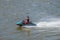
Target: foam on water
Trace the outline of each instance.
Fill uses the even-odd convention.
[[[41,22],[37,23],[37,27],[60,27],[60,21],[52,21],[48,22]]]
[[[25,26],[23,27],[29,28],[36,27],[34,26]]]

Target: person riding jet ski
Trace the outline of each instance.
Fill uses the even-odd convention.
[[[20,27],[21,29],[23,25],[26,25],[30,23],[30,20],[28,15],[23,21],[20,21],[15,24]]]
[[[29,24],[30,20],[28,15],[23,21],[22,23],[25,24]]]
[[[20,27],[22,30],[22,26],[28,25],[32,26],[36,26],[36,24],[35,24],[31,21],[30,20],[29,16],[27,16],[24,20],[17,22],[16,25]]]

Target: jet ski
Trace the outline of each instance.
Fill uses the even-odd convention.
[[[15,23],[18,25],[27,26],[35,26],[37,25],[32,22],[30,22],[27,24],[25,24],[21,21]]]
[[[22,26],[36,26],[36,24],[31,21],[30,20],[29,16],[27,16],[24,20],[16,22],[17,25]]]

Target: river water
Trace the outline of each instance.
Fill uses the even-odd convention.
[[[60,0],[0,0],[0,40],[60,40]],[[19,21],[23,20],[27,15],[30,16],[30,20],[35,23],[36,23],[37,26],[26,26],[29,28],[22,30],[16,30],[17,26],[16,27],[16,22]]]

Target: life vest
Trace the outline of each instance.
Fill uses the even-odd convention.
[[[23,24],[28,24],[30,22],[23,21]]]

